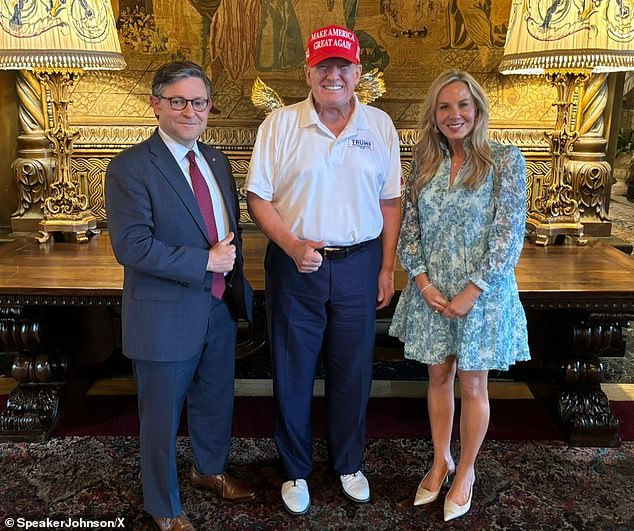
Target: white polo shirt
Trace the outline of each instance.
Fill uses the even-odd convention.
[[[247,190],[272,203],[291,232],[301,239],[322,240],[329,246],[346,246],[377,238],[384,225],[378,200],[400,197],[401,185],[400,147],[397,132],[389,116],[379,109],[361,104],[355,96],[355,109],[345,130],[337,137],[320,122],[310,94],[306,100],[274,111],[260,125],[253,151],[245,186]]]

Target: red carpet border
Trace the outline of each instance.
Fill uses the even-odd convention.
[[[139,424],[136,409],[136,396],[85,396],[80,403],[64,407],[54,436],[136,436],[139,432]],[[491,400],[491,420],[487,438],[494,440],[563,440],[563,436],[543,405],[538,400],[530,399]],[[420,438],[429,439],[430,433],[425,400],[421,398],[372,398],[368,407],[367,438]],[[267,397],[250,398],[238,397],[235,404],[233,435],[237,437],[272,437],[272,399]],[[613,415],[619,420],[622,441],[634,441],[634,401],[614,401],[610,403]],[[313,432],[316,438],[324,435],[325,417],[322,398],[315,398],[313,408]],[[186,421],[184,418],[180,431],[181,436],[187,434]],[[4,408],[7,396],[0,396],[0,408]],[[458,432],[457,419],[453,434]]]
[[[59,425],[55,432],[56,436],[82,435],[127,436],[138,435],[139,428],[135,396],[87,396],[81,403],[63,410]],[[530,399],[491,400],[491,419],[487,438],[495,440],[563,440],[563,436],[543,405],[538,400]],[[425,400],[421,398],[372,398],[369,403],[366,430],[368,438],[431,438]],[[233,436],[238,437],[272,437],[272,398],[250,398],[238,397],[235,402]],[[623,441],[634,440],[634,401],[611,402],[613,414],[620,420],[620,433]],[[322,398],[315,398],[313,405],[313,432],[315,437],[324,437],[325,416]],[[186,422],[184,418],[180,432],[181,436],[187,433]],[[458,422],[457,417],[453,433],[458,434]]]

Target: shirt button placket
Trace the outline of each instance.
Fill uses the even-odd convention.
[[[331,159],[333,164],[340,166],[343,162],[347,141],[344,139],[339,138],[335,142],[333,146]]]

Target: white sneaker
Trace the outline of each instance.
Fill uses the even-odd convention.
[[[310,496],[307,484],[304,479],[297,479],[284,482],[281,489],[281,495],[285,509],[291,514],[298,515],[302,515],[307,513],[310,507]]]
[[[353,474],[340,475],[340,477],[344,494],[353,501],[359,503],[367,503],[370,499],[370,490],[368,480],[360,470]]]

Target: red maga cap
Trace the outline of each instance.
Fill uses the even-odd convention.
[[[312,31],[309,37],[306,50],[306,62],[310,68],[329,58],[341,58],[355,64],[360,64],[360,50],[358,38],[354,32],[338,25],[331,25]]]

